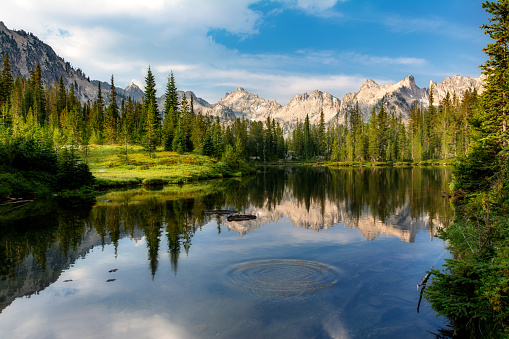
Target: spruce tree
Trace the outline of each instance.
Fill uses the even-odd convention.
[[[169,77],[165,94],[165,102],[163,114],[164,114],[164,119],[162,133],[163,143],[165,150],[171,150],[174,132],[177,122],[178,102],[177,87],[176,89],[173,73],[172,71]]]
[[[56,108],[57,110],[57,114],[60,114],[67,106],[67,93],[63,80],[62,76],[61,75],[58,83],[57,96],[57,104]]]
[[[109,105],[107,110],[106,119],[108,138],[111,144],[115,143],[118,137],[119,123],[119,111],[114,83],[114,77],[112,74],[111,79],[109,98]]]
[[[320,113],[320,119],[318,129],[318,140],[317,144],[318,148],[318,155],[320,156],[324,156],[325,154],[326,145],[325,124],[323,108],[321,108]]]
[[[205,138],[203,143],[202,152],[203,155],[209,156],[209,157],[214,155],[214,146],[213,142],[212,133],[210,129],[207,129],[205,133]]]
[[[156,121],[154,114],[154,110],[151,103],[147,108],[147,117],[145,121],[144,132],[143,145],[144,149],[149,155],[151,158],[156,149],[158,143],[158,139]]]
[[[504,146],[508,146],[507,139],[507,117],[509,110],[509,75],[508,71],[509,67],[509,2],[505,1],[499,1],[495,2],[487,1],[481,5],[485,10],[493,16],[490,20],[490,24],[485,24],[481,27],[485,32],[494,42],[488,44],[483,50],[487,55],[489,59],[481,66],[483,72],[487,77],[484,83],[484,90],[481,96],[481,105],[482,109],[476,119],[476,123],[474,127],[484,134],[490,133],[498,138],[502,142]]]
[[[0,108],[5,104],[9,105],[11,93],[14,85],[14,81],[10,64],[9,54],[6,52],[3,62],[2,67],[2,71],[0,75]]]
[[[144,120],[151,116],[153,120],[150,124],[156,129],[154,131],[157,144],[160,144],[161,118],[157,106],[156,91],[155,86],[156,86],[154,77],[149,66],[148,68],[147,75],[145,78],[145,94],[143,102],[143,111],[141,120],[142,122],[142,126],[147,126],[147,122]]]
[[[39,64],[38,63],[35,69],[31,74],[29,83],[31,87],[31,91],[33,97],[31,101],[32,103],[33,112],[39,124],[43,124],[47,118],[46,113],[46,94],[44,90],[42,78],[42,72]]]

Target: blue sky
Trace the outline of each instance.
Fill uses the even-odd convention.
[[[142,86],[149,64],[155,76],[159,95],[163,94],[170,71],[174,73],[178,89],[190,90],[213,104],[229,92],[241,87],[268,100],[275,100],[284,105],[295,95],[319,89],[340,98],[345,94],[357,91],[368,77],[379,84],[395,83],[411,74],[419,87],[427,87],[430,81],[443,81],[446,76],[462,75],[475,77],[480,75],[479,67],[487,58],[482,50],[490,39],[478,28],[490,18],[481,7],[482,0],[430,0],[426,1],[376,0],[148,0],[1,0],[0,5],[0,19],[11,29],[21,29],[34,33],[74,66],[82,69],[90,78],[108,81],[113,73],[117,87],[126,87],[132,82]]]

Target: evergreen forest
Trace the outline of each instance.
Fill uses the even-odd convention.
[[[318,124],[311,124],[308,116],[302,121],[298,121],[293,131],[286,135],[280,123],[269,117],[263,122],[238,118],[225,121],[195,111],[192,97],[179,100],[174,75],[170,74],[166,85],[164,106],[159,111],[156,94],[156,82],[149,66],[145,80],[145,95],[142,102],[135,102],[130,98],[117,100],[113,74],[109,89],[102,89],[99,82],[96,101],[92,102],[79,102],[74,85],[66,89],[62,78],[49,85],[44,83],[39,64],[30,74],[29,79],[13,78],[8,54],[5,54],[0,77],[0,153],[4,161],[0,168],[5,183],[0,190],[0,196],[18,192],[36,191],[40,194],[60,188],[74,188],[92,184],[94,180],[87,175],[85,180],[76,180],[88,171],[78,155],[86,153],[89,145],[123,145],[127,156],[128,145],[140,145],[150,156],[159,150],[173,151],[179,154],[191,152],[208,156],[221,161],[233,168],[250,163],[282,160],[352,162],[424,162],[454,158],[467,153],[471,139],[471,119],[479,104],[479,96],[475,91],[467,91],[461,98],[451,92],[440,102],[434,103],[432,88],[428,106],[413,106],[408,113],[408,121],[385,109],[383,104],[373,108],[367,121],[357,106],[347,114],[342,124],[335,120],[325,123],[322,110]],[[44,162],[35,161],[29,166],[21,159],[43,153],[56,159],[52,168],[42,168]],[[60,168],[77,169],[76,173],[67,173],[72,179],[54,181]],[[35,171],[47,173],[43,184],[32,182]],[[64,159],[74,165],[58,165],[57,159]],[[66,187],[65,180],[77,183]]]

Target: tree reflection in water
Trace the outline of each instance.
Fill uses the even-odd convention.
[[[96,203],[66,204],[53,200],[40,200],[16,210],[5,208],[0,212],[0,238],[1,310],[21,293],[28,294],[38,291],[57,279],[62,271],[97,245],[113,244],[117,255],[119,240],[127,236],[135,240],[145,237],[151,274],[153,278],[157,272],[160,243],[164,234],[168,245],[172,270],[177,274],[179,257],[190,252],[193,235],[204,225],[215,219],[219,235],[223,226],[245,233],[267,222],[283,217],[290,218],[296,226],[308,227],[316,230],[325,229],[341,221],[348,227],[359,227],[367,239],[371,240],[381,233],[398,235],[404,231],[403,241],[411,241],[418,228],[427,227],[432,235],[437,225],[447,225],[452,215],[448,199],[441,198],[441,191],[446,191],[451,178],[449,170],[442,168],[353,168],[334,170],[310,167],[263,168],[258,175],[248,178],[213,181],[187,186],[169,186],[155,190],[141,189],[110,192],[99,198]],[[241,230],[237,229],[223,217],[206,215],[202,211],[228,208],[261,215],[255,220],[240,224]],[[375,231],[365,230],[373,225],[379,228]],[[394,230],[385,231],[380,227]]]

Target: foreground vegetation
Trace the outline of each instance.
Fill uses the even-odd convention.
[[[23,140],[17,139],[14,143],[0,144],[0,157],[4,160],[0,166],[0,196],[29,196],[36,197],[47,196],[58,191],[60,195],[68,195],[73,192],[78,195],[87,194],[93,189],[134,185],[138,184],[149,185],[157,185],[196,182],[200,180],[241,176],[254,173],[255,169],[242,161],[238,161],[233,168],[226,163],[209,157],[197,154],[185,154],[181,155],[174,152],[161,151],[148,155],[141,146],[124,147],[116,145],[101,146],[93,145],[84,150],[72,148],[64,148],[57,152],[53,149],[40,144],[33,139]]]
[[[442,237],[448,241],[453,258],[446,260],[446,271],[433,270],[433,281],[427,292],[427,298],[438,313],[451,319],[457,337],[484,338],[509,337],[509,145],[507,129],[509,66],[509,56],[506,52],[509,39],[509,27],[507,21],[509,10],[509,1],[504,0],[495,2],[485,2],[482,7],[493,16],[489,24],[482,27],[494,41],[484,49],[490,59],[481,67],[487,76],[480,100],[480,107],[469,121],[471,126],[473,139],[468,155],[458,160],[454,168],[452,188],[455,192],[452,200],[456,205],[456,217],[454,223],[442,231]]]

